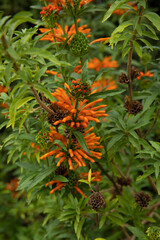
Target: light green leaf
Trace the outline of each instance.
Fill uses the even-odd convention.
[[[143,17],[145,17],[152,22],[152,24],[156,27],[159,32],[160,30],[160,16],[157,14],[153,12],[148,12],[148,13],[143,15]]]
[[[118,0],[114,2],[109,9],[105,14],[102,20],[102,22],[105,22],[112,14],[116,9],[120,8],[120,6],[129,1],[127,0]]]
[[[42,57],[49,60],[51,62],[55,65],[62,66],[72,66],[68,63],[60,61],[52,54],[48,51],[44,49],[40,48],[42,49],[36,48],[30,48],[30,49],[23,51],[22,54],[30,55],[34,55]]]
[[[129,26],[133,25],[133,22],[131,21],[126,21],[124,22],[120,25],[112,32],[110,40],[110,44],[113,45],[114,43],[114,41],[116,37],[117,33],[120,33],[124,31],[124,29],[128,27]]]
[[[88,181],[90,184],[91,181],[92,171],[91,167],[88,173]]]
[[[47,98],[51,101],[54,101],[54,98],[48,90],[42,85],[38,83],[35,83],[34,85],[35,89],[39,91],[39,92],[44,94],[46,98]]]
[[[58,176],[55,176],[53,180],[58,180],[62,182],[68,182],[68,179],[65,177],[61,175],[56,175]]]

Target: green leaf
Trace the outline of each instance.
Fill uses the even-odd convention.
[[[128,27],[129,26],[133,25],[132,21],[126,21],[124,22],[120,25],[112,32],[110,40],[110,44],[113,45],[114,43],[114,41],[116,37],[117,33],[120,33],[124,31],[124,29]]]
[[[154,162],[155,171],[155,175],[156,179],[157,179],[159,175],[159,172],[160,162],[158,161],[157,160],[155,164]]]
[[[96,239],[93,240],[106,240],[108,239],[100,238],[96,238]]]
[[[19,57],[17,53],[13,47],[11,45],[7,50],[7,51],[13,59],[17,59],[15,60],[19,59]]]
[[[117,134],[114,136],[112,138],[109,142],[107,146],[107,150],[110,150],[116,143],[120,141],[120,138],[121,140],[124,136],[124,133],[121,133]]]
[[[160,16],[157,14],[153,12],[148,12],[148,13],[143,15],[143,17],[145,17],[152,22],[152,24],[156,27],[159,32],[160,30]]]
[[[135,41],[133,41],[133,45],[135,49],[136,52],[141,59],[142,57],[142,51],[140,45]]]
[[[80,221],[78,225],[77,232],[76,231],[77,239],[79,240],[80,238],[81,233],[83,225],[85,221],[85,217],[83,217]]]
[[[141,40],[144,44],[145,42],[146,47],[147,46],[153,51],[152,45],[150,44],[151,43],[146,40],[147,39],[137,38],[137,39],[137,40]]]
[[[55,176],[53,180],[58,180],[62,182],[68,182],[69,180],[65,177],[61,175],[56,175],[58,176]]]
[[[137,177],[136,181],[138,181],[142,180],[142,179],[147,177],[154,173],[154,169],[152,168],[153,169],[148,169],[144,171],[143,175]]]
[[[128,47],[124,49],[122,53],[122,58],[124,58],[128,53],[130,49],[130,47]]]
[[[80,182],[85,183],[89,185],[89,182],[87,180],[81,179],[77,181]]]
[[[10,107],[9,116],[10,114],[10,121],[11,121],[10,123],[12,124],[12,128],[14,128],[15,123],[16,111],[18,109],[28,102],[32,100],[33,98],[34,100],[34,97],[30,97],[32,96],[21,99],[16,100],[18,99],[17,98],[14,100]]]
[[[147,31],[143,31],[143,36],[145,36],[155,40],[159,40],[159,37],[158,39],[157,35]]]
[[[153,141],[149,141],[151,144],[157,151],[158,152],[160,153],[160,143],[158,142]]]
[[[112,14],[116,9],[120,8],[120,6],[129,1],[127,0],[118,0],[114,2],[109,9],[105,14],[102,20],[102,22],[105,22]]]
[[[106,220],[107,216],[105,215],[103,215],[100,220],[99,225],[99,229],[102,228],[102,227],[104,224]]]
[[[146,235],[144,234],[145,233],[140,230],[141,229],[136,228],[138,227],[126,226],[134,235],[142,240],[142,239],[146,239]]]
[[[87,145],[83,135],[81,132],[77,131],[73,131],[74,136],[75,136],[79,143],[86,152],[91,155],[90,151]]]
[[[91,181],[92,171],[91,167],[88,173],[88,181],[90,184]]]
[[[60,61],[48,51],[44,49],[40,48],[42,49],[38,48],[30,48],[30,49],[23,51],[22,54],[30,55],[34,55],[42,57],[49,60],[51,62],[55,65],[62,66],[72,66],[68,63]]]
[[[156,186],[158,191],[158,195],[160,195],[160,177],[159,177],[156,182]]]
[[[47,98],[51,101],[54,101],[54,98],[48,90],[42,85],[38,83],[35,83],[34,85],[35,89],[39,91],[39,92],[44,94],[46,98]]]

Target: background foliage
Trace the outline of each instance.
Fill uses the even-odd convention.
[[[1,90],[0,141],[1,146],[0,157],[0,239],[20,240],[37,239],[55,240],[62,239],[98,240],[137,239],[159,239],[159,206],[160,178],[159,173],[160,161],[159,126],[160,122],[159,117],[159,89],[160,85],[159,46],[160,17],[155,12],[159,13],[159,2],[147,1],[147,7],[144,1],[131,1],[145,8],[144,17],[139,28],[135,23],[138,17],[134,12],[125,13],[120,16],[108,11],[110,4],[114,7],[115,1],[97,1],[87,4],[86,10],[81,16],[80,25],[86,24],[91,30],[91,41],[100,38],[110,37],[110,43],[95,43],[90,46],[81,74],[73,73],[73,69],[78,63],[79,59],[72,55],[67,48],[63,47],[57,50],[54,44],[48,41],[40,41],[40,28],[45,27],[39,13],[44,5],[43,1],[8,1],[2,1],[1,10],[5,13],[1,16],[0,45],[0,86],[7,87]],[[94,131],[96,135],[101,137],[100,142],[104,147],[102,158],[94,163],[81,168],[78,173],[89,172],[90,167],[93,171],[101,171],[102,179],[97,185],[86,180],[78,183],[88,197],[84,198],[80,194],[66,188],[49,195],[49,188],[44,185],[55,177],[56,165],[50,157],[47,163],[39,158],[51,147],[45,142],[38,141],[38,132],[48,133],[50,125],[46,120],[46,112],[40,108],[32,91],[33,87],[46,98],[53,102],[54,98],[49,92],[55,91],[58,87],[63,88],[64,79],[80,78],[92,85],[97,79],[101,80],[103,76],[114,81],[106,91],[102,84],[102,91],[89,96],[89,102],[103,97],[103,104],[107,104],[106,112],[110,115],[105,119],[101,119],[100,123],[91,122],[90,126],[94,126]],[[148,76],[142,75],[140,79],[135,78],[133,84],[133,97],[135,101],[140,101],[143,106],[143,110],[135,114],[129,114],[124,107],[124,103],[130,97],[127,84],[120,84],[119,79],[121,72],[127,74],[128,54],[130,50],[130,41],[136,28],[137,34],[133,42],[133,57],[132,64],[142,73],[151,72]],[[108,66],[97,71],[96,67],[87,70],[87,62],[96,57],[102,62],[105,56],[112,56],[111,61],[116,61],[118,67]],[[88,202],[93,189],[102,193],[105,200],[105,207],[97,210],[92,209]],[[143,192],[152,197],[150,204],[143,208],[141,204],[136,203],[135,193]],[[56,76],[46,74],[47,69],[53,70],[63,74],[63,79]],[[84,148],[86,148],[82,134],[77,133],[76,137]],[[70,26],[74,23],[71,16],[64,22]],[[66,177],[60,176],[56,179],[64,182],[68,181]],[[122,184],[119,179],[127,179],[128,183]],[[5,35],[7,43],[3,40]]]

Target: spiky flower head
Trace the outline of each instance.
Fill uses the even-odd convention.
[[[88,40],[85,34],[84,34],[80,32],[79,32],[75,34],[72,39],[70,45],[70,49],[72,53],[73,54],[77,56],[82,56],[86,54],[88,50],[89,44]]]
[[[98,210],[100,208],[104,208],[106,205],[106,203],[103,195],[99,192],[93,192],[90,197],[89,200],[88,204],[92,207],[93,210]]]
[[[141,192],[137,192],[134,197],[135,198],[135,202],[139,205],[141,206],[141,208],[147,207],[149,204],[149,203],[152,199],[152,197],[148,194],[147,194],[142,191]]]
[[[149,240],[160,240],[160,228],[155,226],[153,227],[149,227],[146,232],[148,237],[149,237]]]

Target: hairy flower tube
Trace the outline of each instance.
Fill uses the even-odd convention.
[[[100,105],[95,107],[96,104],[102,102],[104,98],[101,98],[89,103],[87,103],[87,99],[82,100],[84,101],[80,101],[78,107],[76,106],[78,101],[71,96],[72,95],[68,96],[64,89],[60,88],[58,88],[52,95],[59,101],[55,102],[57,101],[53,102],[58,105],[60,108],[68,110],[69,114],[68,116],[54,123],[55,126],[61,123],[64,123],[71,127],[81,128],[86,129],[90,120],[91,121],[100,122],[99,117],[105,117],[109,115],[105,113],[105,110],[98,110],[105,107],[108,105]],[[69,91],[71,90],[69,86],[66,83],[65,86],[67,86]],[[71,93],[70,91],[69,94]]]
[[[117,61],[113,60],[112,62],[111,60],[112,56],[107,56],[101,61],[97,58],[96,57],[92,59],[91,60],[88,64],[88,69],[94,69],[98,72],[101,68],[117,68],[118,66],[118,65]]]
[[[78,186],[78,180],[85,179],[83,180],[88,180],[88,174],[87,172],[81,173],[77,173],[74,171],[70,171],[66,172],[65,176],[68,180],[68,182],[65,182],[65,183],[58,180],[53,180],[45,184],[45,186],[54,185],[54,184],[56,185],[50,192],[50,194],[54,193],[57,190],[61,190],[64,186],[70,189],[75,189],[75,192],[78,192],[86,198],[87,197]],[[90,181],[93,182],[98,182],[102,180],[102,176],[101,176],[99,171],[98,171],[91,173],[91,178],[94,178]]]
[[[55,42],[55,39],[58,42],[62,42],[62,43],[68,39],[68,42],[70,42],[75,34],[76,34],[76,30],[75,25],[74,23],[69,29],[69,26],[66,25],[63,31],[62,26],[61,28],[60,24],[56,23],[56,27],[52,29],[54,30],[52,31],[51,32],[51,28],[39,28],[40,32],[43,33],[48,32],[48,34],[47,34],[40,39],[41,40],[47,40],[53,42]],[[87,34],[88,34],[87,36],[88,37],[92,36],[90,35],[88,33],[90,32],[90,28],[87,28],[87,25],[83,25],[79,27],[78,26],[78,31],[82,33]],[[77,19],[77,23],[81,22],[80,21],[80,19]]]
[[[75,142],[75,138],[72,137],[69,139],[65,137],[59,133],[52,127],[50,127],[51,132],[50,133],[50,142],[54,142],[55,139],[59,140],[63,143],[66,148],[67,149],[62,148],[59,144],[55,143],[58,148],[49,152],[40,157],[41,160],[46,158],[47,157],[51,156],[55,156],[56,159],[59,159],[57,165],[58,166],[60,166],[62,162],[67,161],[69,166],[69,170],[73,170],[73,161],[78,167],[85,166],[86,166],[84,159],[89,161],[92,162],[92,163],[96,161],[92,158],[101,159],[102,155],[102,153],[97,151],[95,151],[103,148],[103,146],[99,144],[100,137],[95,136],[95,133],[90,133],[94,128],[92,127],[83,133],[84,139],[88,148],[90,152],[90,154],[84,150],[78,141]]]

